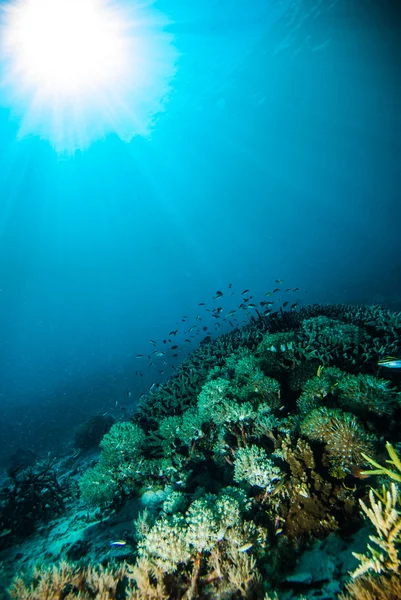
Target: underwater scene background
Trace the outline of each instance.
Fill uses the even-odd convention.
[[[91,2],[135,12],[136,55],[127,55],[123,81],[85,96],[61,87],[50,93],[34,87],[27,70],[12,67],[11,19],[47,3],[40,0],[0,1],[0,598],[202,598],[386,600],[400,598],[401,368],[401,202],[401,29],[399,2],[366,0],[204,0],[200,3],[178,0]]]

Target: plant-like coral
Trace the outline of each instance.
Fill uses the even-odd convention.
[[[82,600],[96,599],[101,600],[112,600],[117,598],[118,588],[127,574],[127,569],[124,564],[116,568],[92,567],[77,567],[64,561],[57,566],[41,568],[35,568],[31,580],[27,582],[22,576],[16,576],[8,592],[11,598],[18,600],[60,600],[78,598]]]
[[[360,504],[364,513],[369,519],[376,529],[377,535],[371,535],[370,540],[380,549],[378,550],[369,545],[370,556],[362,554],[353,553],[356,558],[361,561],[359,567],[352,573],[352,577],[355,578],[371,570],[377,573],[387,572],[393,572],[401,575],[401,562],[398,552],[397,546],[401,541],[401,516],[396,507],[399,500],[397,488],[392,482],[389,489],[383,486],[381,494],[370,489],[369,496],[370,508],[360,499]]]
[[[109,503],[116,499],[121,499],[138,485],[141,480],[141,465],[143,461],[141,453],[146,437],[142,429],[136,424],[128,422],[123,422],[113,425],[100,444],[102,450],[99,463],[85,472],[81,478],[79,484],[84,499],[90,503],[97,504]]]
[[[297,402],[298,407],[301,413],[305,415],[312,410],[319,407],[324,399],[330,394],[334,392],[344,374],[340,369],[333,367],[329,367],[325,368],[319,365],[316,375],[305,382],[302,387],[303,391]]]
[[[179,571],[180,565],[188,570],[191,561],[192,567],[189,578],[185,585],[187,589],[185,597],[191,599],[200,597],[209,598],[219,598],[218,588],[222,585],[221,592],[226,595],[231,586],[233,592],[242,590],[242,597],[247,598],[251,592],[251,588],[261,582],[255,560],[250,557],[246,558],[241,555],[250,549],[261,532],[251,523],[243,521],[243,514],[248,505],[245,493],[239,489],[229,487],[223,489],[218,495],[206,494],[194,500],[184,514],[178,513],[171,515],[162,514],[150,528],[140,526],[138,548],[140,557],[137,566],[144,560],[150,571],[154,566],[157,572],[161,571],[172,576]],[[170,587],[173,583],[175,578],[170,578]],[[203,593],[198,592],[202,587]]]
[[[272,491],[280,478],[281,474],[280,470],[267,455],[265,450],[255,445],[238,449],[235,454],[234,467],[234,480],[238,482],[245,481],[250,485],[260,487],[265,489],[267,494]]]
[[[388,380],[383,379],[379,379],[370,375],[362,374],[354,375],[348,374],[344,374],[339,380],[337,390],[340,404],[352,410],[377,413],[378,415],[389,414],[393,411],[395,401],[398,395]]]
[[[359,421],[353,414],[344,412],[336,409],[327,409],[323,407],[311,411],[301,424],[301,433],[313,441],[324,442],[328,456],[333,471],[348,472],[356,465],[366,464],[366,460],[363,454],[372,453],[372,448],[373,436],[367,433]]]
[[[64,482],[60,484],[59,475],[50,463],[39,463],[32,468],[22,469],[16,469],[10,473],[10,479],[0,491],[0,549],[10,545],[16,541],[23,538],[32,533],[40,522],[44,522],[64,511],[64,501],[69,492]]]
[[[343,321],[323,316],[317,316],[312,318],[303,320],[301,329],[298,333],[298,338],[302,345],[302,350],[304,357],[308,359],[315,358],[319,360],[323,365],[329,365],[339,359],[349,361],[354,364],[361,351],[362,345],[366,339],[366,332],[362,328],[350,323],[344,323]]]
[[[389,464],[395,466],[396,472],[381,465],[375,461],[370,457],[364,454],[363,456],[367,463],[368,463],[375,467],[375,470],[371,470],[363,471],[361,475],[385,475],[389,477],[397,482],[401,483],[401,460],[391,443],[386,442],[386,449],[390,458],[390,460],[385,461]]]
[[[399,555],[399,547],[401,543],[401,513],[398,507],[400,500],[396,484],[392,481],[389,486],[383,485],[381,492],[371,489],[369,493],[369,506],[361,499],[360,504],[363,512],[376,529],[376,535],[370,535],[369,539],[374,545],[367,544],[368,554],[352,553],[360,562],[359,566],[351,573],[353,580],[345,586],[349,594],[340,596],[340,600],[398,600],[401,596],[401,559]],[[387,462],[395,466],[397,471],[393,471],[382,466],[366,455],[366,460],[377,468],[364,473],[372,474],[385,475],[393,480],[400,481],[401,467],[401,460],[391,444],[387,443],[386,448],[390,458]]]

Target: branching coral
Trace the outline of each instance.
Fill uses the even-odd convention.
[[[36,568],[33,573],[32,580],[27,583],[23,577],[17,575],[8,591],[11,598],[18,600],[60,600],[78,598],[82,600],[96,599],[101,600],[113,600],[117,598],[117,589],[128,572],[124,564],[116,568],[93,567],[81,568],[63,561],[60,565],[46,568]]]
[[[50,463],[44,463],[24,470],[16,469],[10,474],[11,478],[3,488],[0,493],[0,548],[7,546],[19,539],[25,537],[34,531],[39,521],[45,521],[61,513],[64,508],[64,501],[69,492],[66,485],[60,483],[58,475]]]
[[[85,472],[81,478],[79,485],[84,499],[90,503],[97,504],[107,503],[122,497],[140,482],[140,468],[143,461],[141,451],[146,439],[145,433],[138,425],[128,422],[122,422],[113,425],[100,444],[102,450],[99,463]]]
[[[234,481],[240,482],[244,480],[250,485],[264,488],[267,494],[272,491],[280,478],[281,473],[279,468],[268,458],[264,449],[254,445],[237,450],[235,454],[234,467]]]
[[[396,507],[399,499],[397,489],[394,483],[391,483],[390,490],[383,486],[381,495],[377,492],[370,491],[369,496],[370,508],[360,499],[360,504],[364,513],[375,527],[377,534],[376,536],[371,535],[370,540],[380,549],[378,550],[369,545],[370,556],[362,554],[353,553],[356,558],[362,562],[359,566],[352,574],[353,579],[371,570],[377,573],[387,572],[393,572],[401,575],[401,561],[398,555],[397,544],[401,543],[401,516]],[[378,499],[375,501],[375,493]]]
[[[363,456],[365,460],[376,468],[375,470],[371,470],[363,471],[361,475],[385,475],[389,477],[395,481],[401,483],[401,460],[394,448],[389,442],[386,442],[386,449],[390,458],[390,460],[385,461],[389,464],[395,466],[397,471],[392,470],[379,464],[370,457],[364,454]]]
[[[370,375],[362,374],[354,375],[348,374],[344,374],[339,380],[337,389],[339,401],[342,405],[352,410],[366,411],[375,413],[379,415],[387,414],[391,414],[398,394],[392,387],[389,381],[384,379],[379,379]]]
[[[297,402],[298,407],[301,413],[305,415],[312,410],[319,407],[324,399],[330,394],[335,392],[339,382],[344,375],[342,371],[334,367],[329,367],[325,368],[320,365],[315,376],[307,380],[302,387],[303,391]]]
[[[360,563],[357,569],[351,574],[354,580],[346,586],[348,594],[340,596],[340,600],[398,600],[401,596],[401,559],[399,555],[399,548],[401,541],[401,513],[398,507],[400,500],[396,484],[392,481],[389,486],[383,485],[381,492],[371,489],[369,493],[369,506],[360,500],[361,509],[376,529],[376,535],[370,535],[369,539],[374,545],[367,544],[368,554],[353,553]],[[366,459],[378,469],[366,473],[386,475],[391,479],[399,481],[399,474],[381,466],[367,456]],[[386,461],[395,466],[398,472],[401,473],[401,461],[391,444],[387,442],[386,447],[391,460]]]

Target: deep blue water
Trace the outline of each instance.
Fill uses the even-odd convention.
[[[153,126],[150,137],[135,137],[129,144],[112,135],[70,156],[58,156],[48,142],[34,135],[18,140],[19,122],[4,102],[0,112],[0,425],[2,459],[20,445],[44,452],[69,440],[75,425],[95,410],[109,410],[119,418],[122,405],[130,409],[153,382],[163,381],[190,347],[181,331],[196,322],[200,301],[213,308],[216,289],[224,291],[225,311],[236,307],[241,290],[248,287],[257,301],[282,278],[283,288],[299,286],[300,291],[289,295],[291,302],[377,302],[396,310],[401,309],[400,254],[401,76],[400,29],[395,2],[332,0],[211,0],[195,3],[174,0],[160,0],[154,4],[171,20],[168,28],[179,56],[169,98]],[[179,322],[178,357],[155,358],[153,366],[135,356],[154,352],[150,339],[157,340],[158,347]],[[218,335],[213,318],[204,310],[202,325]]]

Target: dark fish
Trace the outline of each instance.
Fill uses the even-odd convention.
[[[223,296],[223,293],[222,292],[218,290],[216,293],[216,296],[214,298],[215,300]]]
[[[174,350],[178,348],[178,345],[173,345],[171,348],[171,350]]]
[[[140,358],[143,357],[143,354],[140,354],[136,355],[136,358]]]
[[[248,306],[250,308],[256,308],[256,305],[252,303],[249,303]]]
[[[155,346],[156,346],[156,342],[154,340],[150,340],[150,344],[151,343]]]
[[[283,279],[276,279],[275,282],[279,284],[282,284],[283,283]]]
[[[294,287],[292,291],[295,292],[300,290],[298,289],[300,288],[296,287],[295,288]]]
[[[299,303],[295,303],[293,304],[292,304],[290,308],[291,310],[295,310],[298,304]]]
[[[272,293],[276,293],[277,292],[281,290],[279,288],[275,288]]]
[[[203,302],[199,303],[199,306],[205,306],[205,304],[206,303]]]
[[[208,328],[209,327],[205,326],[201,329],[203,329],[203,331],[207,331]]]
[[[241,292],[241,295],[243,295],[248,292],[249,292],[249,289],[245,289],[245,290]]]
[[[289,301],[285,301],[284,303],[283,301],[283,307],[286,307],[289,303]]]
[[[229,283],[228,286],[228,288],[232,288],[232,283]]]

